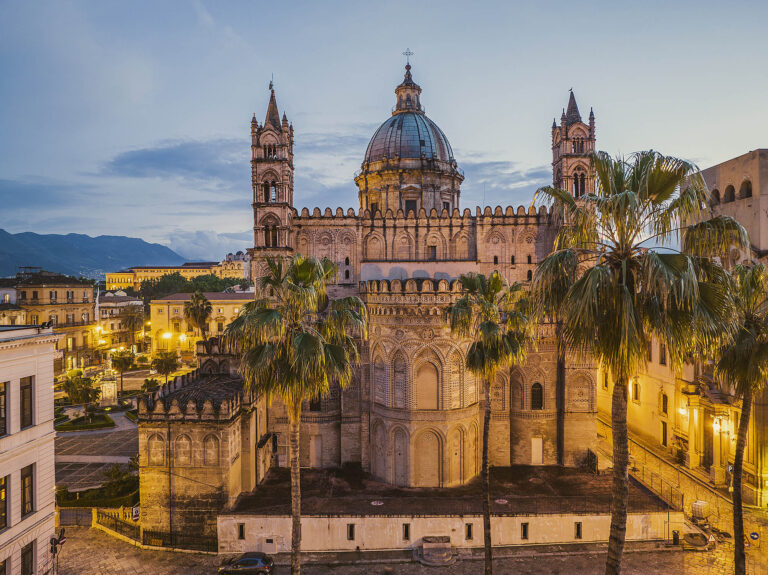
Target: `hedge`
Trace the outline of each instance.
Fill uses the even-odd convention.
[[[70,499],[57,498],[58,507],[99,507],[103,508],[134,507],[139,501],[139,491],[138,489],[133,492],[126,495],[111,497],[102,497],[99,489],[86,493],[78,499],[74,498]]]
[[[125,411],[125,416],[129,419],[135,423],[137,423],[138,419],[137,411],[135,410],[127,410],[129,411]]]
[[[57,431],[65,431],[86,430],[93,429],[110,428],[115,426],[114,422],[107,414],[97,414],[91,417],[92,421],[90,423],[86,423],[86,418],[82,416],[62,424],[55,427]]]

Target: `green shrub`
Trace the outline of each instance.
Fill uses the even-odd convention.
[[[107,414],[96,414],[91,417],[89,422],[84,416],[73,419],[68,422],[55,426],[56,430],[63,431],[70,431],[96,429],[115,427],[114,421]]]
[[[135,423],[137,423],[138,419],[137,410],[133,409],[125,412],[126,417]]]

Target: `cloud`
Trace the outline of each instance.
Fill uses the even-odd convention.
[[[535,191],[542,186],[551,184],[552,175],[550,166],[540,166],[529,168],[522,167],[514,162],[489,160],[485,161],[473,159],[459,163],[464,172],[465,179],[462,185],[463,204],[465,208],[474,205],[514,205],[528,205],[532,201]]]
[[[219,261],[223,259],[228,252],[244,251],[248,248],[253,247],[253,232],[249,230],[241,232],[218,233],[210,230],[196,231],[175,230],[169,234],[167,244],[172,249],[184,257],[192,260]]]
[[[228,139],[194,140],[179,140],[162,142],[158,145],[120,153],[108,162],[101,171],[101,175],[129,178],[152,178],[179,179],[214,188],[230,188],[248,186],[249,180],[249,147],[246,140],[232,138]]]
[[[4,212],[8,214],[7,210],[22,210],[29,209],[38,210],[53,207],[60,207],[91,200],[95,192],[93,186],[38,177],[26,177],[17,179],[0,179],[0,202]]]

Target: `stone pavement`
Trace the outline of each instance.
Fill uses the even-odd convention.
[[[215,573],[224,558],[218,556],[139,549],[127,543],[114,539],[100,531],[79,527],[67,527],[67,541],[60,556],[60,575],[120,574],[143,575],[202,575]],[[675,574],[728,575],[732,573],[727,551],[723,548],[723,553],[711,552],[681,552],[675,551],[629,552],[625,554],[623,573],[627,575],[660,575]],[[604,554],[595,552],[585,552],[577,554],[541,554],[503,558],[496,561],[494,572],[498,575],[529,574],[534,575],[598,575],[604,573]],[[429,568],[414,563],[339,565],[305,565],[301,572],[311,575],[374,575],[392,573],[400,575],[458,575],[482,573],[482,562],[475,560],[460,560],[451,567]],[[765,575],[766,571],[750,563],[749,575]],[[288,566],[280,564],[276,569],[275,575],[289,575]]]
[[[56,476],[56,485],[66,485],[70,491],[74,491],[98,486],[104,483],[103,473],[114,463],[128,463],[129,459],[138,452],[138,427],[121,413],[116,413],[111,415],[117,424],[112,430],[97,430],[73,432],[57,432],[55,442]]]

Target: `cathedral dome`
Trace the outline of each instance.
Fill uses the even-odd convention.
[[[365,156],[364,163],[377,162],[387,159],[392,160],[396,158],[405,159],[419,159],[438,160],[446,162],[454,162],[453,153],[447,138],[440,128],[421,111],[405,111],[394,115],[388,119],[377,129],[369,143]]]

